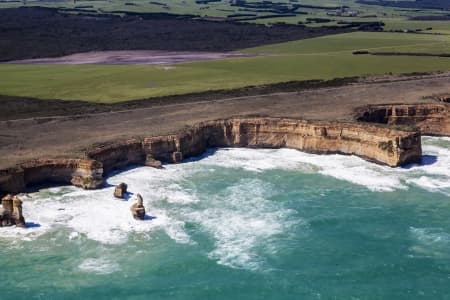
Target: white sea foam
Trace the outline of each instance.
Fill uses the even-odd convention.
[[[244,179],[232,184],[219,194],[206,195],[196,190],[190,179],[206,172],[214,173],[217,167],[238,168],[257,173],[273,169],[281,169],[309,173],[318,173],[366,187],[370,190],[386,192],[407,188],[412,185],[425,189],[450,195],[450,151],[447,140],[436,138],[425,138],[423,150],[428,157],[424,165],[413,165],[406,168],[391,168],[370,163],[354,156],[309,154],[289,149],[221,149],[200,160],[177,165],[168,165],[164,171],[146,167],[133,169],[114,175],[107,180],[111,187],[95,191],[86,191],[71,187],[62,187],[47,189],[32,195],[33,199],[24,199],[24,214],[27,221],[33,226],[27,229],[15,228],[0,228],[0,237],[16,240],[31,240],[47,232],[68,228],[67,238],[72,240],[86,238],[105,244],[124,244],[132,233],[139,233],[144,237],[151,238],[154,230],[162,230],[177,243],[196,243],[185,228],[186,221],[198,224],[202,230],[212,237],[214,244],[208,255],[220,264],[236,268],[258,269],[265,264],[261,251],[276,250],[276,235],[287,234],[292,226],[307,225],[292,211],[269,199],[273,188],[269,183],[254,179]],[[143,222],[133,220],[129,208],[136,197],[133,193],[128,202],[113,198],[113,186],[121,182],[127,182],[130,192],[142,194],[149,218]],[[89,261],[79,266],[85,270],[102,268]]]
[[[450,234],[446,232],[441,228],[419,228],[411,227],[410,231],[412,238],[417,242],[410,249],[414,254],[413,256],[429,257],[438,258],[446,258],[446,259],[450,257]]]
[[[415,165],[403,172],[406,176],[405,181],[432,192],[440,192],[450,196],[450,145],[448,142],[450,139],[431,137],[425,137],[423,140],[423,150],[426,160],[424,165]]]
[[[205,231],[212,235],[215,241],[215,248],[209,253],[209,257],[215,260],[220,264],[235,268],[259,269],[264,263],[261,253],[261,246],[265,246],[270,243],[269,239],[276,235],[288,231],[290,227],[301,223],[300,219],[295,217],[295,211],[289,210],[267,200],[272,188],[260,180],[251,180],[243,179],[239,183],[227,188],[225,192],[218,196],[213,196],[209,199],[205,199],[205,209],[192,210],[185,215],[189,220],[200,224]]]
[[[283,169],[296,170],[304,172],[316,172],[354,183],[354,184],[363,185],[372,190],[377,191],[392,191],[398,188],[406,188],[397,176],[390,174],[392,168],[383,167],[368,162],[356,156],[332,155],[320,155],[310,154],[290,149],[279,149],[275,150],[271,149],[226,149],[217,151],[213,156],[210,156],[198,162],[202,164],[211,164],[225,167],[242,168],[250,171],[254,171],[258,172],[271,169]]]
[[[95,191],[85,191],[72,187],[64,188],[65,192],[61,193],[61,188],[53,188],[54,195],[50,195],[46,192],[33,194],[33,199],[24,199],[24,215],[27,221],[34,223],[35,227],[25,229],[17,228],[2,228],[0,236],[8,238],[19,237],[25,240],[31,240],[49,231],[56,230],[62,226],[71,228],[73,231],[68,238],[73,239],[77,233],[99,242],[109,244],[118,244],[126,242],[130,233],[135,232],[143,233],[150,237],[149,233],[157,229],[163,229],[172,238],[178,242],[185,243],[190,242],[189,236],[184,232],[184,222],[170,217],[165,210],[152,206],[152,201],[160,195],[154,196],[151,190],[141,184],[149,174],[146,167],[145,170],[137,169],[127,172],[123,176],[119,175],[113,180],[130,182],[129,188],[134,191],[139,191],[143,197],[148,216],[145,221],[137,221],[132,218],[130,207],[135,200],[134,194],[129,201],[115,199],[112,195],[113,187]],[[128,176],[140,176],[140,180],[136,182],[126,180]],[[177,190],[174,198],[180,197]]]
[[[120,271],[120,266],[116,263],[110,261],[104,258],[87,258],[77,267],[81,270],[85,272],[100,274],[110,274],[115,272]]]
[[[197,163],[204,164],[210,164],[223,167],[240,168],[250,171],[259,172],[271,169],[282,169],[297,170],[303,172],[316,172],[355,184],[364,186],[373,191],[390,192],[399,189],[407,189],[409,184],[413,184],[421,188],[434,192],[439,192],[450,195],[450,147],[448,138],[427,137],[423,139],[423,152],[425,156],[424,164],[412,165],[407,168],[392,168],[368,162],[356,156],[334,155],[320,155],[310,154],[290,149],[236,149],[221,149]]]

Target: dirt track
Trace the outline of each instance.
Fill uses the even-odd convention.
[[[368,104],[399,103],[414,103],[435,101],[427,96],[439,94],[450,94],[450,73],[423,77],[371,78],[362,82],[345,86],[267,95],[251,96],[205,101],[191,101],[123,110],[112,112],[103,112],[72,116],[47,117],[0,121],[0,168],[8,167],[20,162],[40,157],[82,157],[85,149],[93,145],[131,137],[150,136],[170,133],[200,121],[238,116],[255,115],[279,117],[292,117],[310,119],[349,121],[353,119],[354,108]],[[389,78],[391,82],[384,82]]]
[[[89,15],[74,13],[66,13],[57,8],[27,7],[0,9],[0,61],[5,61],[49,57],[57,57],[75,53],[94,51],[123,50],[154,50],[219,52],[230,51],[270,44],[353,31],[349,28],[307,27],[292,25],[274,25],[269,27],[260,24],[209,21],[192,19],[192,15],[182,19],[179,15],[142,13],[126,14],[122,16],[103,14]]]
[[[20,60],[7,62],[13,64],[101,64],[124,65],[151,65],[170,64],[188,62],[223,59],[230,58],[249,57],[257,55],[241,53],[212,52],[174,51],[137,50],[136,50],[129,50],[125,51],[103,51],[79,53],[60,57],[50,58],[43,58]]]

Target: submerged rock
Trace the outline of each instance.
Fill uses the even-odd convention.
[[[15,225],[19,227],[26,227],[25,220],[22,213],[22,202],[19,197],[15,196],[14,197],[10,194],[2,198],[2,206],[0,209],[0,227],[5,226],[11,226]]]
[[[133,204],[130,209],[135,220],[144,220],[145,216],[145,208],[143,205],[143,199],[141,195],[139,194],[137,194],[137,199],[136,203]]]
[[[114,197],[123,199],[125,195],[127,192],[127,184],[125,183],[121,183],[115,187],[114,193]]]

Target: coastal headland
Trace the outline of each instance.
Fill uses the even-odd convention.
[[[379,77],[369,78],[338,87],[325,87],[302,91],[198,101],[145,105],[133,109],[104,112],[15,119],[13,113],[9,119],[0,122],[2,133],[0,187],[1,193],[22,192],[32,186],[44,184],[72,184],[89,190],[103,186],[105,176],[114,169],[121,169],[131,165],[152,165],[156,162],[177,163],[186,158],[203,154],[208,147],[291,148],[313,153],[327,154],[338,153],[359,156],[368,160],[394,167],[421,161],[421,134],[450,136],[449,104],[435,95],[446,95],[449,78],[443,74],[436,75]]]

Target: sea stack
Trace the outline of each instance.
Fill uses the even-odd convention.
[[[114,197],[118,198],[123,199],[125,195],[127,192],[127,184],[125,183],[121,183],[115,187],[114,193]]]
[[[7,226],[11,226],[15,225],[19,227],[26,227],[25,220],[22,213],[22,202],[19,197],[15,196],[13,197],[10,193],[2,199],[2,206],[0,209],[0,227]]]
[[[130,209],[135,220],[144,220],[145,216],[145,208],[143,205],[143,199],[141,195],[139,194],[137,194],[137,199],[136,203],[133,204]]]

